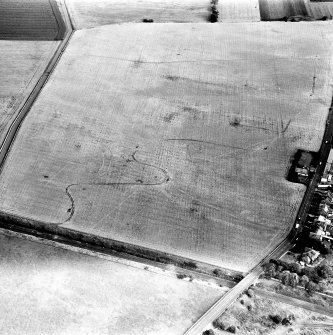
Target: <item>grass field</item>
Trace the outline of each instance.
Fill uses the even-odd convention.
[[[51,78],[21,127],[1,174],[0,183],[1,190],[0,209],[5,212],[92,234],[151,248],[219,266],[246,272],[259,261],[271,247],[277,244],[292,225],[305,190],[304,186],[287,182],[285,178],[291,157],[297,149],[319,150],[332,93],[332,51],[333,27],[331,23],[317,23],[257,23],[218,25],[206,24],[140,24],[107,26],[76,32]]]
[[[2,318],[0,325],[0,332],[7,335],[20,334],[76,335],[80,334],[91,335],[121,334],[182,335],[187,328],[219,298],[223,295],[224,290],[204,286],[134,268],[38,243],[0,235],[1,282],[0,293],[1,302],[0,311]]]
[[[15,116],[22,101],[31,91],[34,86],[37,82],[53,54],[59,42],[53,41],[0,41],[0,79],[0,140],[1,142],[10,122]]]

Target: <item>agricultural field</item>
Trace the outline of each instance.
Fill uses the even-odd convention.
[[[59,40],[63,38],[64,31],[61,28],[62,24],[60,14],[55,1],[53,0],[1,0],[0,5],[0,39],[15,40]]]
[[[279,243],[292,226],[306,186],[287,182],[286,177],[291,158],[297,149],[317,151],[320,145],[332,96],[332,56],[333,26],[328,22],[299,23],[187,24],[149,24],[113,25],[77,31],[47,84],[23,123],[1,172],[0,181],[1,188],[0,207],[2,212],[64,228],[72,232],[83,232],[177,255],[242,272],[248,271],[273,247]]]
[[[6,41],[0,40],[0,92],[0,141],[2,142],[4,136],[9,126],[19,109],[21,103],[29,94],[39,79],[56,49],[59,42],[55,41]]]
[[[317,2],[309,0],[277,0],[273,1],[267,0],[259,0],[259,4],[261,19],[264,21],[278,20],[283,18],[287,18],[292,16],[309,17],[314,18],[312,19],[320,20],[324,18],[331,19],[333,18],[333,4],[328,2]]]
[[[259,296],[248,296],[244,293],[218,320],[216,324],[218,326],[214,331],[216,335],[225,334],[227,333],[218,329],[234,326],[237,334],[242,335],[311,335],[332,334],[333,326],[333,318],[298,307],[281,302],[278,300],[273,300]]]
[[[125,3],[121,0],[107,1],[109,0],[67,0],[66,2],[76,29],[88,28],[111,24],[130,23],[141,22],[145,18],[152,19],[156,22],[160,23],[171,22],[207,22],[209,17],[210,10],[209,1],[195,0],[174,0],[170,1],[160,0],[149,0],[143,2],[139,0],[129,0]]]
[[[210,1],[196,0],[150,0],[146,1],[134,0],[129,0],[125,3],[121,0],[115,0],[111,1],[105,0],[66,0],[66,2],[76,29],[81,29],[94,27],[111,24],[142,22],[143,19],[153,19],[156,23],[179,22],[208,22],[211,12]],[[260,21],[260,17],[258,0],[220,0],[217,6],[220,13],[220,21],[227,22]]]
[[[90,256],[77,253],[47,245],[0,234],[1,279],[0,296],[1,300],[0,311],[2,318],[0,325],[0,332],[7,335],[18,334],[43,334],[56,335],[91,334],[98,335],[115,334],[180,335],[218,299],[225,293],[223,289],[205,286],[159,274],[154,273]]]

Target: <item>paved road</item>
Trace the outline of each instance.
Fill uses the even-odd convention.
[[[255,268],[251,270],[249,274],[235,286],[209,309],[206,313],[189,328],[184,335],[201,335],[208,325],[221,315],[242,293],[245,290],[257,280],[262,272],[262,265],[270,259],[273,258],[279,258],[294,245],[294,242],[297,238],[297,234],[302,230],[302,226],[305,221],[312,198],[317,184],[324,170],[331,147],[333,128],[333,99],[332,101],[327,120],[326,127],[320,151],[319,165],[311,182],[307,189],[297,216],[296,223],[300,223],[300,227],[297,231],[294,227],[281,243],[267,255],[262,260]]]

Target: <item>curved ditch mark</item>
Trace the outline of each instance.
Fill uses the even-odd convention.
[[[70,188],[74,186],[118,186],[116,185],[123,186],[159,186],[164,184],[170,181],[170,176],[166,170],[158,166],[139,161],[135,156],[138,151],[137,149],[131,156],[133,161],[141,165],[147,166],[160,171],[164,175],[163,179],[157,182],[150,182],[152,183],[146,182],[108,182],[104,183],[100,182],[94,183],[74,183],[70,184],[66,187],[65,192],[70,200],[72,206],[68,210],[69,216],[66,220],[60,223],[55,223],[59,225],[66,223],[71,220],[74,215],[75,211],[75,201],[73,196],[70,191]]]

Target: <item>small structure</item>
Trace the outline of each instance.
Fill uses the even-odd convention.
[[[317,240],[322,241],[323,236],[325,236],[325,232],[323,228],[320,225],[314,232],[310,232],[309,237]]]
[[[299,168],[297,167],[296,166],[295,171],[298,175],[299,176],[307,177],[309,176],[309,172],[307,168],[303,167],[304,168]]]
[[[313,249],[309,248],[305,248],[305,252],[303,253],[301,261],[305,263],[305,264],[309,264],[313,263],[319,256],[321,254],[317,251]]]

